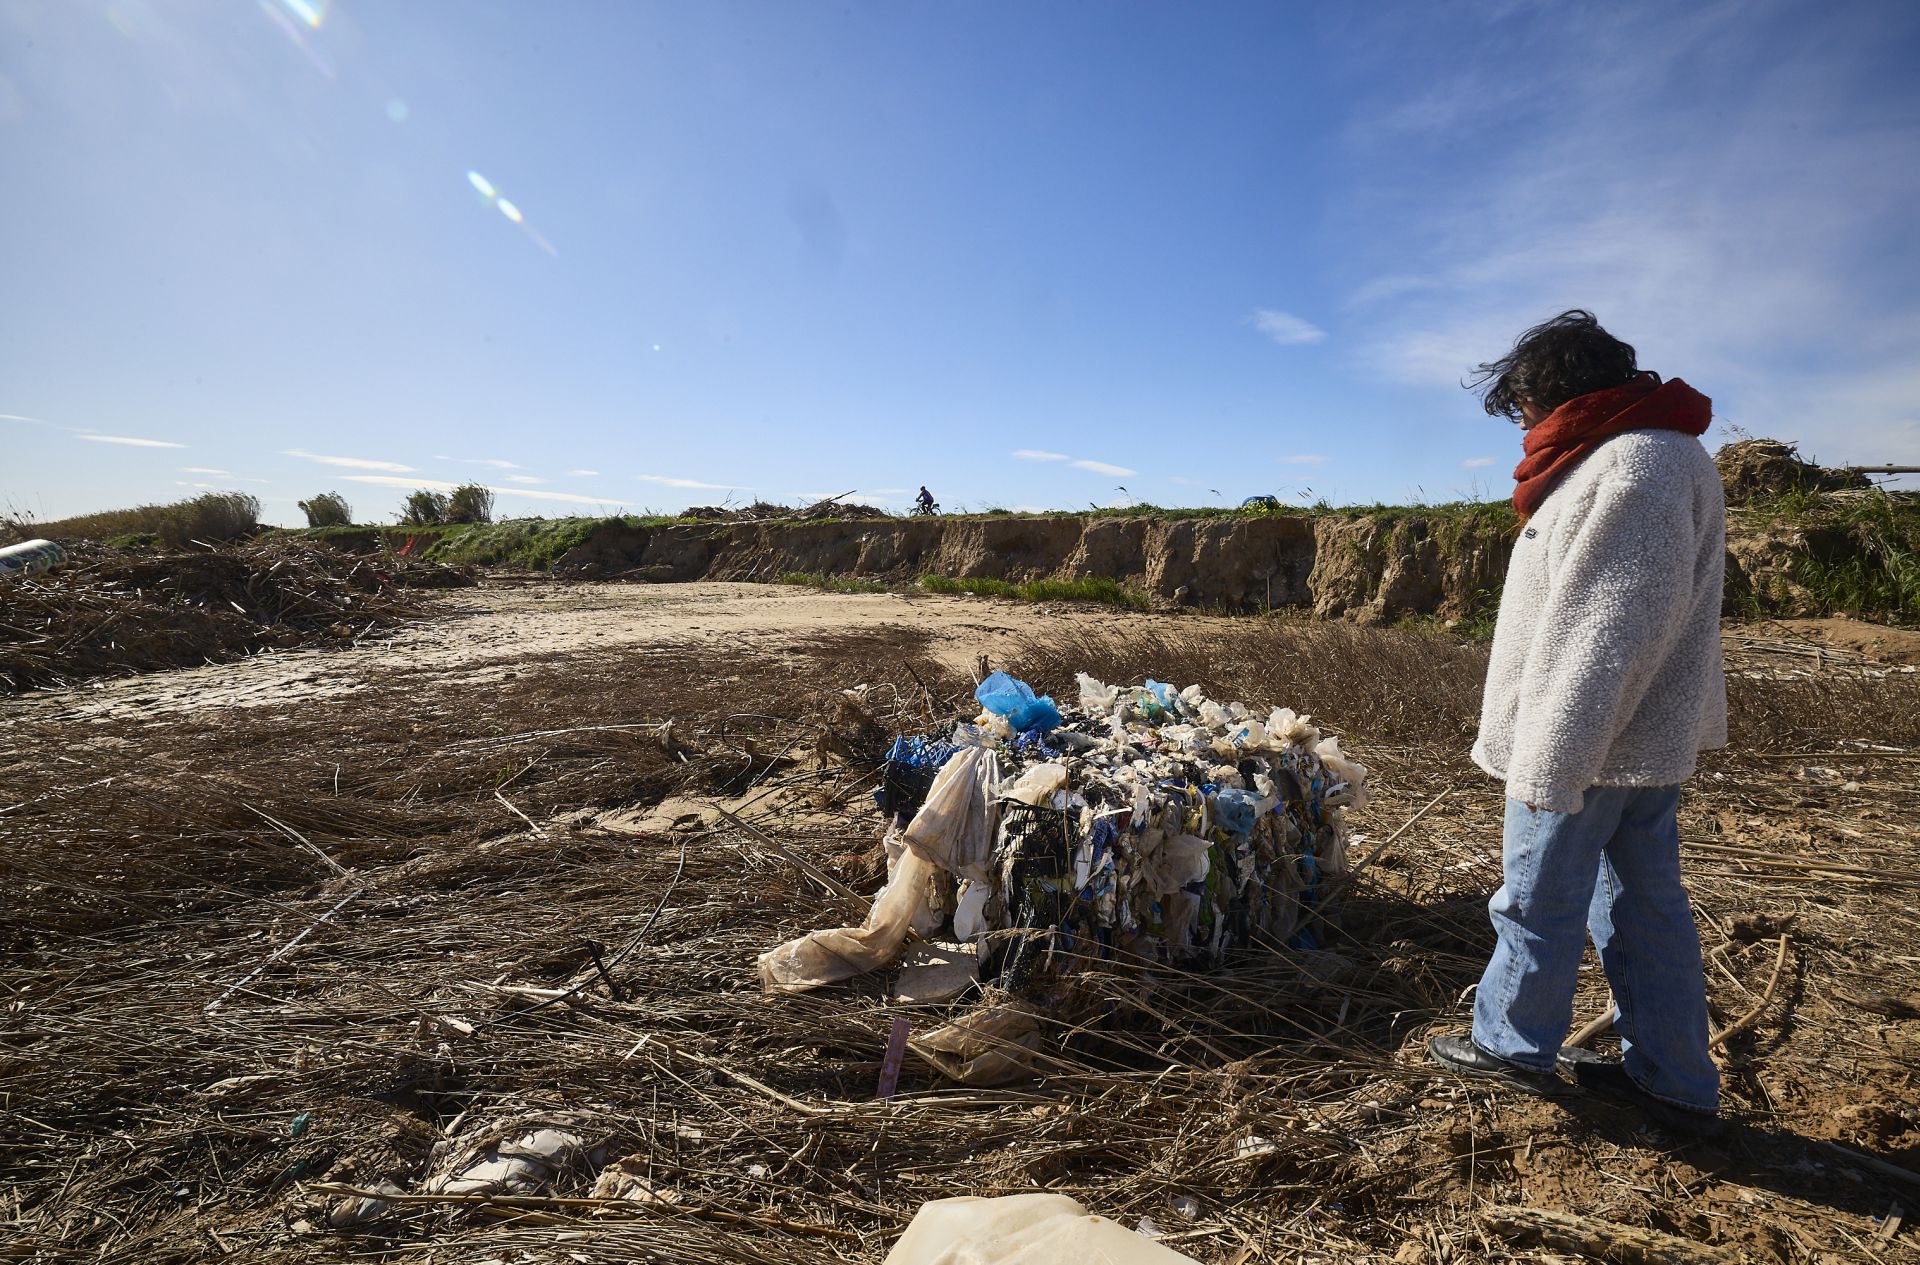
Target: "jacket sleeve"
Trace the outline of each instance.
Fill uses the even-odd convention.
[[[1507,767],[1507,797],[1568,814],[1580,810],[1623,726],[1632,718],[1679,631],[1693,588],[1693,568],[1697,553],[1694,521],[1684,493],[1675,488],[1607,480],[1597,485],[1591,505],[1545,544],[1551,549],[1548,592],[1523,669],[1512,756]]]

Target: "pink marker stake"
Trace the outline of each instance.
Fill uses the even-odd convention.
[[[907,1017],[901,1016],[895,1018],[882,1064],[877,1090],[877,1099],[883,1101],[891,1098],[896,1091],[905,1053],[910,1026]]]

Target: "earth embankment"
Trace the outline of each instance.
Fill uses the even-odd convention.
[[[660,582],[774,579],[790,573],[908,580],[924,575],[1016,581],[1110,579],[1168,604],[1235,610],[1298,608],[1364,623],[1390,622],[1407,615],[1467,616],[1497,591],[1511,545],[1512,522],[1501,514],[1461,515],[1270,516],[1198,519],[1050,516],[832,522],[638,525],[609,519],[556,561],[556,570],[593,577],[621,575]]]

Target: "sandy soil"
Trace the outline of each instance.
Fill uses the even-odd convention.
[[[1775,632],[1785,638],[1810,641],[1832,648],[1857,654],[1888,664],[1920,665],[1920,630],[1899,628],[1844,618],[1771,619],[1757,625],[1757,630]]]
[[[452,688],[497,684],[512,676],[519,661],[650,647],[702,652],[730,647],[761,652],[800,648],[824,636],[848,632],[916,631],[930,634],[929,653],[949,668],[970,669],[980,654],[996,656],[1040,624],[1062,631],[1111,627],[1120,616],[1099,607],[912,593],[849,594],[778,585],[708,582],[668,585],[602,583],[552,584],[494,581],[480,587],[430,595],[429,616],[392,635],[345,649],[278,652],[235,663],[90,683],[82,689],[23,698],[10,706],[66,717],[176,714],[205,708],[254,707],[347,694],[389,681],[430,681]],[[1786,647],[1826,646],[1893,665],[1920,664],[1920,633],[1840,618],[1729,626],[1730,638],[1748,646],[1756,639]],[[1131,628],[1193,627],[1222,617],[1202,615],[1146,615],[1130,612],[1125,618]]]
[[[430,616],[391,636],[348,649],[278,652],[235,663],[90,683],[80,690],[22,698],[10,707],[49,710],[63,716],[162,714],[217,707],[254,707],[346,694],[403,676],[411,684],[430,679],[451,688],[499,683],[522,660],[648,647],[721,651],[731,647],[759,652],[797,647],[836,633],[911,629],[931,633],[933,655],[952,668],[970,667],[979,653],[995,655],[1044,619],[1052,628],[1107,627],[1117,616],[1096,606],[1036,604],[984,598],[908,593],[850,594],[779,585],[712,583],[653,585],[606,583],[553,584],[492,582],[476,589],[451,590],[429,596]],[[1145,616],[1129,613],[1133,625],[1181,624],[1209,616]]]

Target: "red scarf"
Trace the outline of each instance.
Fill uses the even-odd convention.
[[[1547,417],[1524,433],[1523,458],[1515,470],[1516,487],[1512,501],[1522,518],[1533,516],[1567,471],[1611,436],[1630,430],[1669,429],[1697,436],[1706,432],[1711,422],[1711,400],[1677,378],[1661,384],[1656,374],[1645,373],[1629,383],[1575,397],[1559,406]]]

